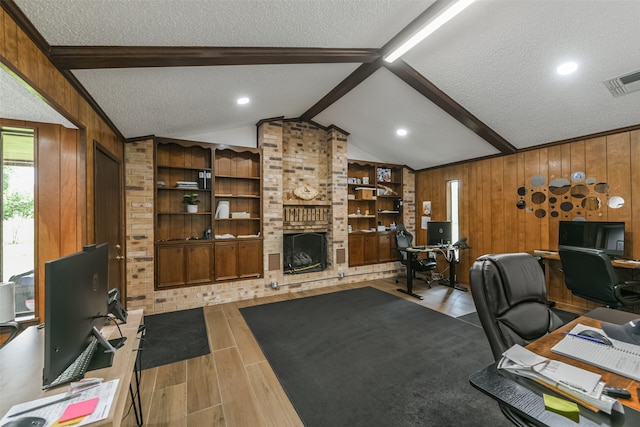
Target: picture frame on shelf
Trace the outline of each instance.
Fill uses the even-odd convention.
[[[378,168],[377,171],[377,181],[380,182],[391,182],[391,169],[389,168]]]

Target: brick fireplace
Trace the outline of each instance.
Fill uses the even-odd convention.
[[[275,292],[293,292],[351,282],[394,276],[401,268],[397,262],[384,263],[350,268],[348,264],[347,197],[347,134],[336,127],[323,128],[311,123],[286,120],[279,118],[264,120],[258,124],[258,146],[262,149],[263,203],[263,230],[264,278],[223,282],[200,286],[154,291],[153,180],[153,140],[125,143],[126,205],[127,304],[129,309],[142,308],[149,314],[223,303],[270,295]],[[298,274],[285,274],[284,235],[302,233],[323,234],[325,241],[326,266],[322,271],[302,272]],[[404,202],[404,222],[410,230],[415,228],[415,191],[413,174],[405,169],[403,198]],[[311,200],[301,200],[292,193],[302,184],[311,185],[319,194]],[[269,285],[275,281],[280,285],[276,290]]]
[[[284,234],[283,239],[283,253],[284,265],[283,263],[284,274],[299,274],[324,271],[326,267],[326,260],[327,256],[326,249],[326,241],[324,233],[299,233],[297,234]]]

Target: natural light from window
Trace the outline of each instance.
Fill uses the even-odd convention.
[[[35,306],[34,293],[34,212],[34,131],[29,129],[1,127],[0,132],[0,139],[2,158],[2,209],[3,219],[0,281],[5,282],[13,282],[15,286],[15,309],[16,317],[33,314]]]
[[[448,180],[446,186],[447,184],[447,220],[451,222],[452,234],[452,243],[459,240],[459,180]]]

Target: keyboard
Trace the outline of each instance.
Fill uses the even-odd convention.
[[[90,342],[85,349],[74,361],[71,365],[64,370],[56,379],[49,384],[43,386],[43,389],[47,389],[78,380],[83,378],[87,370],[90,361],[98,345],[98,338],[92,337]]]
[[[418,249],[422,250],[427,248],[424,246],[412,246],[413,249]]]

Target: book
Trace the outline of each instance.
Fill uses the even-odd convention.
[[[612,346],[591,341],[568,335],[567,334],[564,338],[551,348],[552,352],[566,356],[598,367],[635,380],[640,382],[640,346],[626,343],[621,341],[610,339],[613,344]],[[581,324],[577,324],[571,331],[572,334],[577,334],[586,329],[594,330],[606,336],[602,330],[597,328],[591,327]]]

